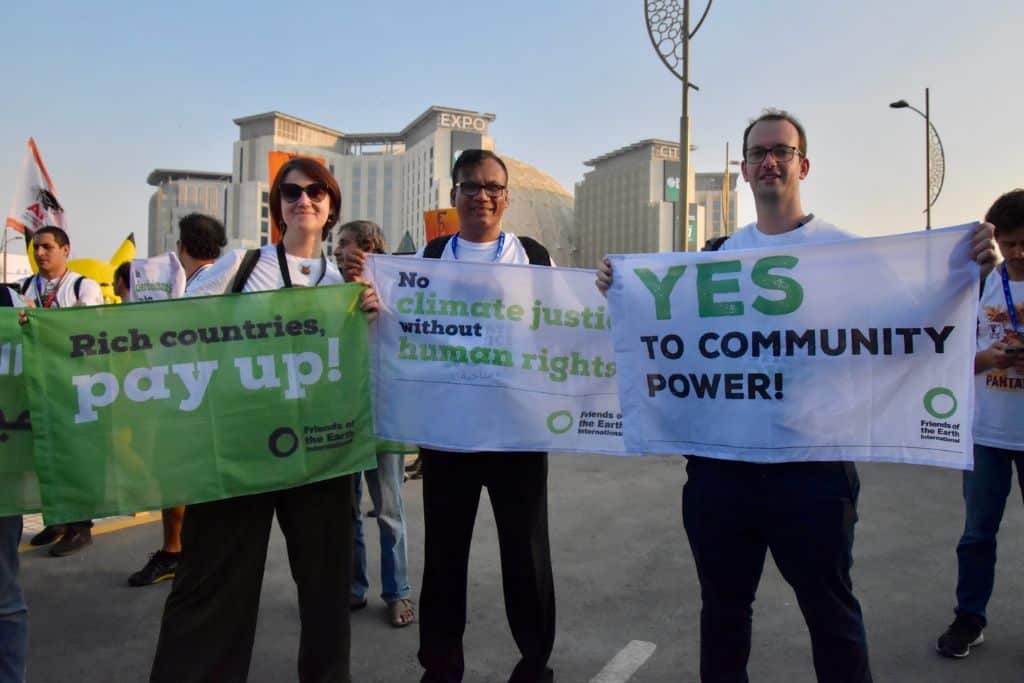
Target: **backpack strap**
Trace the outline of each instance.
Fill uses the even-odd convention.
[[[37,276],[33,275],[27,278],[23,281],[19,290],[19,294],[25,295],[28,291],[31,286],[33,279]]]
[[[0,307],[13,307],[13,298],[11,294],[11,290],[5,285],[0,284]]]
[[[82,283],[85,279],[85,275],[80,275],[75,281],[73,285],[73,292],[76,302],[80,297],[80,291]]]
[[[251,249],[247,250],[233,279],[227,291],[229,293],[242,293],[245,284],[253,271],[260,258],[260,249]]]
[[[446,246],[453,235],[444,235],[430,241],[424,248],[423,257],[426,258],[439,259],[443,253]]]
[[[551,266],[550,254],[544,246],[532,238],[524,236],[519,236],[518,238],[524,249],[528,257],[529,262],[534,265],[538,265]]]

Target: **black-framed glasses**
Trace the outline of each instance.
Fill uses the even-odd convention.
[[[752,147],[747,149],[744,156],[747,163],[752,164],[759,164],[763,162],[769,153],[770,153],[777,162],[784,163],[791,161],[797,155],[801,154],[798,148],[792,146],[779,144],[769,148],[763,147]]]
[[[499,198],[508,186],[495,183],[489,183],[483,184],[472,181],[463,181],[455,184],[455,187],[462,193],[468,197],[475,197],[482,189],[491,198]]]
[[[304,186],[293,183],[282,183],[279,188],[282,198],[289,203],[298,201],[303,193],[313,202],[318,202],[322,200],[327,196],[328,192],[327,186],[323,183],[319,182],[314,182]]]

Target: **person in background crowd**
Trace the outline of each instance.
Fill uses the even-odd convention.
[[[248,678],[269,536],[275,513],[286,540],[291,572],[297,586],[301,627],[297,679],[303,683],[350,683],[350,596],[352,565],[352,476],[344,476],[286,489],[187,506],[181,535],[182,554],[164,613],[150,680],[155,683],[242,682]],[[320,163],[309,157],[295,157],[283,164],[269,191],[270,210],[283,235],[281,242],[250,251],[234,250],[224,255],[189,286],[189,295],[198,296],[237,292],[251,292],[342,283],[341,273],[324,255],[323,243],[341,212],[341,194],[334,176]],[[367,288],[362,303],[364,310],[377,308],[375,292]]]
[[[216,218],[197,213],[190,213],[179,221],[179,238],[177,242],[177,255],[185,271],[187,278],[185,296],[189,296],[189,286],[220,257],[222,249],[227,243],[225,228]],[[186,506],[176,506],[163,509],[161,513],[163,532],[163,545],[158,551],[152,554],[143,568],[128,577],[129,585],[137,587],[155,584],[174,577],[181,554],[181,532]],[[122,266],[131,264],[122,264],[115,275],[115,289]]]
[[[414,603],[409,599],[411,590],[408,582],[406,530],[402,492],[404,477],[404,455],[397,447],[401,445],[383,441],[378,447],[377,469],[365,471],[365,479],[376,514],[380,535],[380,576],[382,587],[381,599],[387,604],[389,623],[395,627],[409,626],[415,619]],[[345,255],[352,250],[360,250],[366,253],[386,254],[387,250],[383,233],[378,225],[370,221],[358,220],[339,226],[334,255],[340,268],[344,265]],[[350,605],[355,611],[368,605],[366,595],[369,585],[361,509],[362,475],[355,474],[354,512],[355,516],[354,539],[355,562]]]
[[[1024,189],[1017,189],[1000,196],[986,213],[985,220],[994,226],[996,240],[1004,260],[984,281],[979,307],[977,331],[977,352],[975,357],[976,399],[973,426],[974,450],[974,468],[963,472],[963,495],[966,513],[964,530],[957,547],[958,567],[955,619],[937,640],[936,649],[942,655],[953,658],[967,658],[971,647],[982,644],[987,621],[986,608],[993,592],[996,560],[996,537],[1012,484],[1013,466],[1017,468],[1018,482],[1024,494],[1024,423],[1021,418],[1024,407],[1024,316],[1024,235]]]
[[[22,281],[20,293],[39,308],[67,308],[77,306],[89,306],[105,304],[99,283],[68,269],[67,263],[71,247],[69,237],[63,229],[55,226],[45,226],[37,231],[32,238],[31,244],[38,268],[38,273]],[[93,524],[91,519],[58,525],[47,526],[29,541],[32,546],[42,546],[56,542],[49,550],[50,555],[57,557],[73,554],[92,543],[91,531]]]
[[[113,281],[113,287],[115,295],[119,297],[122,303],[128,303],[131,299],[131,261],[125,261],[115,269]]]

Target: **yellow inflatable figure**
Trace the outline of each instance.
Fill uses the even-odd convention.
[[[105,262],[97,259],[87,258],[81,258],[69,260],[68,265],[69,270],[85,276],[95,281],[100,285],[104,298],[105,303],[120,303],[121,299],[115,295],[113,287],[114,272],[121,263],[132,260],[137,252],[133,232],[120,245],[111,259]],[[30,245],[27,251],[31,269],[34,274],[39,270],[34,257],[34,251]]]

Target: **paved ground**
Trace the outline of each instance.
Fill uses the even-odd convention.
[[[655,644],[656,649],[631,678],[630,682],[697,681],[699,595],[693,564],[680,521],[680,488],[686,476],[677,458],[624,459],[558,455],[551,459],[550,512],[558,609],[558,636],[552,661],[558,681],[589,683],[632,640]],[[1013,492],[1003,528],[1000,563],[986,644],[964,661],[946,661],[933,652],[934,639],[950,620],[955,570],[954,546],[962,524],[958,474],[933,468],[870,464],[861,468],[863,484],[853,580],[865,610],[876,681],[945,683],[1005,683],[1024,681],[1024,544],[1020,540],[1024,511],[1019,493]],[[30,680],[37,682],[144,681],[147,677],[168,584],[140,589],[126,587],[125,580],[159,544],[159,524],[150,524],[97,537],[93,546],[77,556],[57,560],[35,550],[23,555],[23,576],[31,608]],[[493,520],[485,498],[478,521],[472,557],[466,682],[503,682],[517,657],[503,614]],[[752,681],[813,682],[807,633],[790,591],[769,562],[755,606],[755,636],[750,668]],[[298,626],[295,598],[280,534],[274,534],[263,594],[260,621],[250,678],[254,682],[294,681]],[[387,626],[381,602],[353,616],[353,669],[356,682],[418,681],[416,626],[397,631]],[[410,481],[405,488],[410,520],[410,560],[415,592],[421,575],[422,538],[420,485]]]

